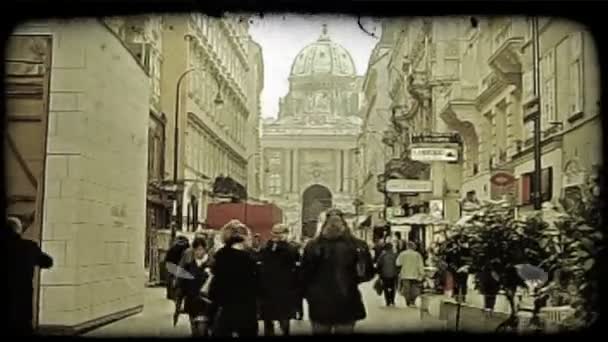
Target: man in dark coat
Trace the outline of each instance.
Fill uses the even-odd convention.
[[[190,245],[188,239],[184,236],[178,236],[174,244],[168,251],[165,257],[165,264],[170,263],[173,265],[179,265],[185,252],[189,249]],[[167,299],[174,300],[175,298],[174,290],[175,288],[175,276],[167,271],[167,279],[166,283],[167,295],[166,293]]]
[[[8,293],[6,293],[6,298],[8,302],[4,309],[8,310],[5,320],[8,319],[7,325],[9,329],[8,334],[23,335],[30,335],[34,333],[33,324],[33,280],[35,267],[48,268],[52,267],[53,263],[53,259],[41,250],[39,246],[34,242],[23,238],[23,226],[21,220],[11,216],[7,221],[6,237],[2,242],[2,250],[6,255],[8,269],[5,270],[5,281],[8,286]]]
[[[386,306],[395,306],[395,295],[399,272],[399,268],[397,267],[396,262],[398,256],[391,243],[385,245],[385,250],[379,257],[377,265],[378,274],[382,282],[385,298]]]
[[[296,310],[297,292],[297,270],[299,259],[299,253],[297,249],[287,241],[289,229],[285,224],[277,224],[272,228],[271,239],[261,251],[260,288],[261,314],[264,321],[264,328],[265,336],[274,336],[274,321],[278,321],[284,335],[289,335],[289,325],[290,321],[294,316]]]
[[[373,263],[367,244],[363,241],[353,236],[349,229],[341,211],[333,209],[328,211],[326,219],[321,228],[320,234],[306,246],[302,264],[304,295],[309,305],[309,314],[313,329],[313,334],[328,334],[332,333],[345,334],[352,334],[356,321],[366,318],[366,312],[358,284],[371,280],[374,276]]]

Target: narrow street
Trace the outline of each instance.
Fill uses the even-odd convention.
[[[173,327],[172,322],[173,304],[165,299],[165,291],[161,288],[147,288],[145,294],[145,304],[143,312],[122,320],[110,324],[89,332],[84,336],[91,337],[116,337],[129,336],[138,337],[142,336],[167,337],[187,337],[191,335],[187,316],[181,316],[177,326]],[[376,295],[369,282],[361,287],[368,314],[366,319],[358,323],[355,329],[357,333],[394,333],[432,329],[440,329],[445,325],[440,321],[429,318],[422,321],[418,309],[406,308],[401,297],[397,299],[397,307],[385,308],[382,298]],[[310,334],[310,324],[308,320],[300,321],[293,320],[291,326],[294,335],[303,335]],[[260,332],[264,331],[261,323],[260,324]]]

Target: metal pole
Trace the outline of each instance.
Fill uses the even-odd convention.
[[[542,107],[540,104],[541,89],[540,74],[540,43],[538,21],[538,17],[532,17],[533,41],[533,58],[534,94],[539,104],[538,111],[534,117],[534,158],[535,164],[534,183],[533,181],[534,187],[533,191],[534,195],[534,209],[539,211],[542,207],[542,165],[541,160],[542,156],[541,143],[541,117]]]
[[[178,196],[177,188],[178,178],[178,169],[179,147],[179,114],[181,98],[180,99],[181,84],[184,78],[189,74],[198,69],[192,68],[183,72],[178,79],[176,89],[174,128],[173,172],[173,183],[176,189],[175,193],[176,209],[176,219],[174,223],[171,227],[171,244],[175,241],[177,226],[179,225],[181,230],[181,211],[177,204],[182,202]]]

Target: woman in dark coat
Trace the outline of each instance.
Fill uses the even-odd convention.
[[[360,283],[371,280],[374,276],[372,259],[367,244],[363,241],[356,238],[350,232],[341,212],[337,210],[330,210],[318,236],[307,245],[305,249],[302,267],[303,276],[304,295],[309,305],[309,314],[313,329],[313,334],[352,333],[356,321],[366,318],[366,312],[358,286]]]
[[[289,329],[290,319],[294,318],[296,309],[298,295],[297,286],[297,266],[299,259],[299,253],[297,249],[287,241],[289,229],[285,224],[277,224],[272,228],[271,239],[261,251],[260,289],[261,311],[262,318],[264,321],[264,332],[265,336],[274,336],[274,321],[278,321],[284,335],[289,335]]]
[[[214,318],[213,329],[213,336],[227,337],[237,336],[239,337],[256,336],[258,331],[257,312],[258,275],[256,263],[249,250],[251,242],[250,232],[248,228],[237,220],[232,220],[223,227],[221,233],[224,246],[214,254],[214,264],[212,268],[213,279],[210,285],[209,296],[213,304],[212,314]]]
[[[176,312],[179,312],[182,301],[184,301],[184,311],[189,315],[193,337],[202,336],[207,336],[208,330],[208,324],[209,304],[201,295],[202,288],[210,276],[211,259],[207,252],[206,241],[200,237],[196,237],[192,244],[192,256],[185,255],[180,263],[181,269],[186,272],[187,277],[178,277],[176,283]]]

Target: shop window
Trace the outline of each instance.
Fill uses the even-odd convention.
[[[533,192],[535,179],[534,176],[534,172],[530,172],[522,175],[521,180],[521,188],[520,197],[522,205],[529,205],[534,203],[534,197]],[[541,194],[543,202],[551,200],[553,194],[552,191],[553,175],[552,168],[547,168],[542,170],[541,177]]]

